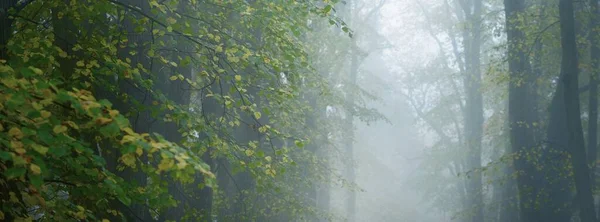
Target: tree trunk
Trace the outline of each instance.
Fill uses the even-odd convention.
[[[536,101],[531,101],[528,97],[530,94],[529,83],[526,82],[531,74],[529,71],[529,62],[525,53],[522,49],[526,39],[525,34],[519,29],[518,16],[526,11],[523,0],[504,0],[506,19],[506,23],[508,46],[508,60],[510,77],[509,88],[509,111],[510,135],[511,153],[519,155],[529,152],[534,146],[533,135],[529,113],[532,109],[531,104]],[[520,217],[522,221],[526,222],[538,220],[536,209],[533,206],[536,199],[537,188],[534,184],[534,174],[532,164],[525,158],[519,158],[514,160],[514,167],[520,173],[517,178],[517,185],[519,193]]]
[[[483,113],[483,101],[481,89],[481,72],[480,68],[481,44],[481,22],[482,0],[474,0],[471,5],[465,4],[462,5],[466,20],[470,24],[469,28],[464,31],[464,37],[463,41],[465,54],[465,72],[464,84],[466,96],[465,111],[464,116],[465,140],[467,148],[467,157],[466,162],[470,177],[468,182],[469,206],[473,211],[471,218],[471,222],[480,222],[484,221],[484,205],[483,200],[482,177],[481,172],[477,169],[481,167],[481,154],[483,127],[484,120]]]
[[[581,122],[578,86],[578,68],[577,49],[574,26],[575,24],[574,17],[573,4],[572,0],[560,0],[559,7],[561,34],[562,55],[561,70],[562,83],[564,86],[564,95],[568,135],[568,143],[574,172],[577,201],[580,209],[580,219],[584,222],[594,222],[596,218],[591,188],[590,171],[587,165],[586,153]]]
[[[600,16],[598,15],[600,12],[598,4],[600,3],[599,0],[590,0],[591,10],[591,19],[588,37],[590,44],[590,52],[591,68],[590,73],[589,108],[588,138],[588,164],[592,166],[591,177],[592,189],[595,187],[595,178],[594,171],[596,165],[597,155],[597,138],[598,116],[598,74],[600,67],[600,42],[598,39],[600,36]]]
[[[345,125],[346,135],[344,138],[344,145],[346,152],[346,160],[347,165],[345,171],[345,175],[349,183],[355,183],[354,155],[354,127],[353,123],[354,115],[353,111],[354,101],[353,96],[348,95],[350,94],[351,87],[348,87],[346,102],[346,109],[347,111],[345,121]],[[359,57],[355,42],[352,40],[352,48],[350,71],[350,84],[355,85],[357,80],[357,76],[359,67]],[[350,191],[346,204],[347,217],[349,222],[355,222],[356,212],[356,194],[354,191]]]
[[[6,46],[9,40],[12,35],[12,24],[13,20],[8,16],[8,10],[13,7],[17,4],[18,0],[4,0],[0,2],[0,59],[6,60],[8,57]]]

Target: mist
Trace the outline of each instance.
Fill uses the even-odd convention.
[[[600,66],[600,0],[293,0],[2,0],[0,6],[0,221],[141,221],[282,222],[286,221],[411,222],[597,222],[600,205],[598,190],[598,93]]]

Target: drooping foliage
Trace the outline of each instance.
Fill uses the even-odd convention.
[[[0,5],[3,37],[0,43],[0,140],[1,194],[2,208],[0,219],[11,220],[37,219],[55,221],[86,220],[194,220],[273,221],[292,218],[303,220],[324,215],[316,210],[314,202],[296,191],[330,179],[326,166],[317,164],[317,150],[326,148],[324,132],[344,127],[325,115],[325,107],[344,104],[326,104],[341,95],[330,86],[333,77],[322,75],[311,67],[316,63],[308,57],[312,50],[309,21],[325,21],[345,33],[352,33],[344,22],[333,14],[335,1],[272,1],[168,0],[164,1],[106,0],[93,1],[57,0],[33,1],[6,1]],[[370,119],[379,117],[359,103],[356,109],[365,111],[359,115]],[[317,121],[322,121],[327,128],[315,127]]]

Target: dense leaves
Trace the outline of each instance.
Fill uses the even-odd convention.
[[[325,110],[327,98],[337,98],[340,94],[329,87],[330,81],[311,67],[315,64],[308,56],[310,46],[303,33],[311,32],[306,20],[322,20],[352,35],[351,31],[342,20],[333,14],[335,1],[175,1],[137,1],[103,0],[99,1],[36,0],[15,2],[0,13],[11,25],[0,28],[11,37],[0,44],[4,57],[0,58],[0,153],[2,209],[0,219],[15,220],[41,219],[50,221],[136,219],[157,219],[171,208],[198,205],[192,199],[213,198],[198,195],[197,189],[215,189],[213,214],[241,202],[250,207],[258,199],[260,203],[241,212],[246,220],[279,218],[283,215],[295,218],[318,214],[305,199],[295,197],[295,189],[328,179],[323,176],[326,169],[315,156],[314,150],[305,150],[306,146],[323,140],[324,129],[308,126],[308,120],[337,121],[313,114],[317,110]],[[218,182],[219,177],[237,183],[234,178],[244,172],[250,176],[251,186],[233,192]],[[170,190],[170,183],[195,188],[182,190],[190,198],[179,199]],[[185,218],[201,217],[195,211],[189,210]],[[309,95],[326,95],[315,104]],[[373,112],[358,104],[368,117]],[[145,217],[134,213],[142,207]]]

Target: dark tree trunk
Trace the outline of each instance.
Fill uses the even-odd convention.
[[[13,20],[9,18],[8,11],[12,8],[17,4],[18,0],[2,0],[0,3],[0,59],[6,60],[8,57],[8,52],[6,48],[6,44],[7,44],[12,35],[12,26]]]
[[[568,144],[572,162],[574,173],[577,201],[580,211],[580,219],[584,222],[595,222],[596,218],[591,188],[590,171],[587,165],[586,153],[581,122],[578,86],[578,68],[577,49],[574,24],[575,25],[573,4],[572,0],[560,0],[559,7],[561,34],[562,57],[561,70],[562,83],[564,86],[564,95],[568,135]]]
[[[597,138],[598,116],[598,75],[600,67],[600,43],[599,39],[600,33],[600,18],[599,14],[600,12],[598,4],[600,3],[599,0],[590,0],[591,10],[591,19],[588,37],[590,44],[590,52],[591,68],[590,73],[589,108],[588,138],[588,164],[592,167],[591,176],[592,190],[595,186],[595,179],[594,170],[596,165],[597,155]]]
[[[523,50],[526,39],[525,34],[518,28],[520,25],[518,17],[526,11],[523,0],[504,0],[505,9],[508,46],[508,60],[510,77],[509,88],[509,112],[511,154],[522,155],[529,152],[534,148],[533,132],[531,126],[531,122],[529,113],[533,109],[532,104],[537,101],[531,101],[531,98],[528,80],[531,73],[529,69],[529,62]],[[538,214],[533,204],[536,200],[537,188],[534,182],[535,178],[534,166],[525,158],[519,158],[514,160],[514,166],[517,171],[521,172],[517,177],[517,183],[519,195],[520,215],[520,219],[525,222],[538,221]]]

